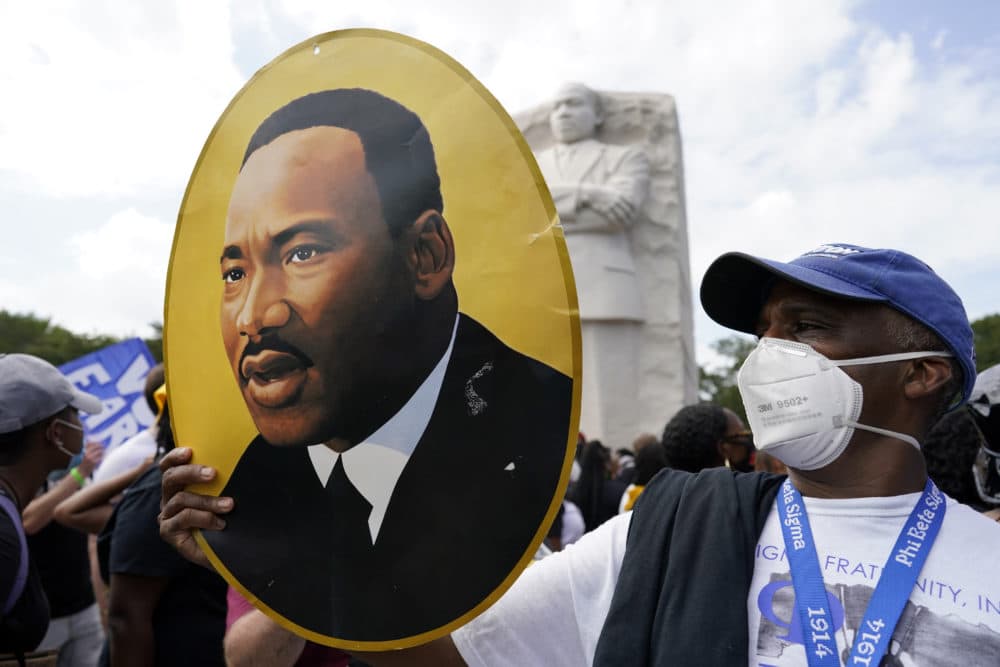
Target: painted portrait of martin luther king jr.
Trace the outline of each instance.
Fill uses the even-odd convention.
[[[433,143],[421,118],[398,102],[370,89],[338,88],[302,95],[276,110],[259,125],[249,141],[229,201],[219,267],[223,283],[220,316],[223,344],[235,379],[259,435],[247,446],[221,492],[235,501],[224,530],[204,532],[205,539],[230,575],[265,608],[306,632],[349,642],[382,642],[421,635],[451,623],[487,599],[525,557],[549,510],[564,467],[573,391],[570,377],[511,348],[462,310],[452,274],[458,261],[454,237],[447,221]]]

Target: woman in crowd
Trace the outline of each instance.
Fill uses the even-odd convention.
[[[31,355],[3,353],[0,357],[0,653],[21,656],[35,649],[46,633],[49,621],[49,607],[36,566],[30,562],[25,534],[20,514],[27,503],[44,483],[49,473],[67,467],[71,459],[83,449],[83,428],[78,414],[80,410],[92,414],[100,412],[101,404],[97,398],[79,391],[51,364]]]
[[[31,559],[37,567],[50,607],[51,617],[48,630],[38,649],[58,651],[58,667],[94,667],[104,642],[104,631],[92,581],[87,535],[77,530],[66,527],[53,520],[55,509],[59,503],[79,492],[102,459],[105,447],[99,442],[87,442],[82,457],[75,457],[76,463],[69,469],[53,473],[22,513]]]
[[[574,486],[570,499],[579,509],[583,516],[586,529],[589,532],[617,514],[619,502],[627,484],[615,478],[617,467],[613,453],[598,440],[587,442],[584,447],[581,459],[581,474]]]
[[[622,496],[619,509],[621,513],[631,510],[635,502],[646,486],[659,471],[667,466],[665,454],[662,446],[658,443],[648,444],[638,450],[635,456],[635,473],[633,483],[629,484]]]
[[[196,665],[203,667],[224,666],[223,641],[226,622],[226,584],[219,575],[185,560],[159,537],[157,519],[160,509],[161,470],[152,464],[127,489],[101,533],[99,547],[102,574],[109,581],[109,650],[102,658],[101,665],[114,667]],[[168,402],[163,408],[156,438],[159,457],[174,448]]]

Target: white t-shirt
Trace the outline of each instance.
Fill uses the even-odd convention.
[[[458,650],[469,665],[546,666],[578,666],[592,663],[600,630],[609,609],[625,549],[630,513],[617,516],[562,550],[529,566],[506,594],[484,613],[452,634]]]
[[[572,546],[529,568],[501,600],[481,616],[452,634],[456,645],[468,665],[591,665],[622,560],[631,512],[614,518]],[[995,667],[1000,661],[1000,525],[949,499],[945,520],[897,628],[890,650],[902,666],[977,665]],[[854,633],[885,561],[919,493],[892,497],[832,500],[804,498],[827,588],[846,608],[846,623],[838,627],[838,643],[843,650]],[[806,666],[805,651],[790,623],[794,597],[776,509],[772,508],[757,546],[751,590],[747,600],[750,666]],[[705,628],[705,641],[711,641],[712,628]]]
[[[149,457],[155,454],[157,445],[155,439],[157,430],[155,425],[140,432],[106,454],[93,474],[93,481],[97,482],[105,480],[125,472],[133,470]]]

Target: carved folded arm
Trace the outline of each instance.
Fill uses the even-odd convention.
[[[575,208],[566,228],[566,232],[617,233],[630,227],[638,217],[648,192],[649,184],[649,164],[642,151],[630,150],[625,152],[614,166],[607,180],[603,183],[582,182],[576,185],[574,194]]]
[[[650,183],[650,164],[644,152],[638,149],[632,149],[625,152],[613,169],[605,187],[613,190],[623,199],[627,201],[636,212],[640,210],[645,201],[648,194]]]
[[[548,185],[561,221],[567,223],[575,220],[577,212],[580,206],[579,197],[579,184],[561,183],[554,183],[550,182]]]

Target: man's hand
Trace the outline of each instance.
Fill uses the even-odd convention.
[[[76,467],[80,474],[84,477],[89,477],[103,458],[104,448],[99,442],[91,441],[85,445],[83,457],[81,461]]]
[[[211,481],[217,475],[214,468],[190,463],[193,452],[188,448],[177,448],[168,453],[159,464],[163,473],[162,486],[161,511],[158,517],[161,537],[187,559],[212,570],[212,566],[194,538],[193,529],[220,530],[225,527],[225,521],[217,515],[231,511],[234,502],[231,498],[207,496],[190,492],[185,490],[189,485]]]

